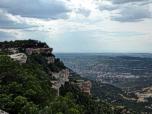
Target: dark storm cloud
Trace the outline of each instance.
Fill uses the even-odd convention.
[[[151,12],[150,12],[148,7],[141,7],[143,8],[139,7],[134,7],[130,6],[132,7],[127,7],[123,8],[120,12],[121,16],[122,17],[114,16],[110,19],[117,21],[124,22],[136,22],[141,21],[145,18],[151,18],[152,16],[151,17]]]
[[[90,14],[91,10],[83,8],[78,8],[80,9],[76,12],[79,13],[85,16],[86,17],[88,17]]]
[[[24,23],[20,23],[14,22],[12,19],[11,21],[7,15],[6,17],[6,12],[2,11],[4,12],[0,12],[0,28],[3,29],[24,29],[32,27],[36,27],[35,26],[31,26]]]
[[[110,0],[108,1],[112,1],[112,3],[116,4],[120,4],[133,2],[140,2],[144,1],[144,2],[149,0]]]
[[[53,0],[16,0],[12,2],[12,0],[0,0],[0,8],[2,8],[6,10],[7,10],[7,12],[12,14],[15,15],[19,15],[23,17],[39,18],[43,18],[58,19],[58,18],[67,19],[68,17],[69,16],[65,13],[72,11],[68,9],[63,3]]]

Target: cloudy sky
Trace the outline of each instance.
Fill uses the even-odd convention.
[[[38,40],[42,42],[46,42],[49,46],[53,48],[53,53],[61,52],[65,53],[66,52],[82,53],[85,52],[89,53],[116,52],[152,53],[152,0],[13,0],[0,0],[0,42],[5,41],[24,40],[31,39]]]

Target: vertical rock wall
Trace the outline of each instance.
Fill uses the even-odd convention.
[[[44,53],[42,52],[48,53],[52,53],[53,48],[37,48],[35,49],[31,48],[26,48],[26,53],[28,53],[28,55],[32,54],[33,53],[37,53],[35,52],[40,53]]]
[[[59,97],[59,89],[63,83],[64,86],[65,82],[65,81],[69,82],[69,78],[68,80],[69,74],[69,69],[61,69],[63,70],[58,73],[52,72],[52,76],[54,76],[57,80],[56,86],[55,84],[54,87],[55,85],[58,89],[58,94],[57,94]]]
[[[46,57],[47,61],[48,59],[48,65],[50,63],[54,63],[55,59],[52,55],[51,57]]]
[[[10,114],[4,111],[0,110],[0,114]]]

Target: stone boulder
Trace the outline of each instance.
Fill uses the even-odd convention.
[[[0,114],[10,114],[4,111],[0,110]]]

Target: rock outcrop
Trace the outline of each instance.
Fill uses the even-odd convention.
[[[57,79],[55,81],[51,81],[52,84],[53,82],[52,88],[54,88],[58,90],[57,96],[59,96],[59,89],[63,83],[64,86],[65,82],[65,81],[69,82],[69,78],[68,80],[69,74],[69,69],[63,69],[58,73],[52,72],[52,76],[53,76]]]
[[[69,82],[69,78],[68,80],[69,74],[69,69],[62,69],[59,73],[53,72],[51,72],[49,69],[49,74],[52,73],[52,76],[53,76],[57,79],[54,81],[50,81],[53,83],[52,88],[54,88],[58,90],[57,96],[59,96],[59,89],[63,83],[64,86],[65,82],[65,81]],[[39,54],[45,52],[46,54],[51,53],[52,53],[53,48],[35,48],[37,49],[30,48],[26,48],[26,53],[29,55],[33,54],[31,53],[35,53],[37,52]],[[25,63],[26,63],[27,59],[27,56],[23,53],[16,53],[18,54],[7,55],[9,56],[15,60],[19,60],[19,62],[20,64]],[[49,56],[51,57],[46,57],[47,61],[48,59],[48,64],[50,63],[54,63],[55,59],[55,57],[53,56]],[[13,49],[8,49],[11,50],[17,50],[17,48],[11,48]],[[14,51],[17,52],[19,51]]]
[[[19,53],[15,54],[7,55],[9,56],[14,60],[19,60],[19,62],[22,66],[23,63],[26,63],[27,59],[27,56],[23,53]],[[0,55],[0,56],[4,56],[5,55]]]
[[[78,83],[72,82],[71,83],[71,84],[76,85],[78,85],[81,90],[82,91],[90,95],[91,95],[90,90],[92,86],[92,83],[89,81],[80,80],[76,80],[77,82]]]
[[[27,59],[27,56],[23,53],[16,53],[18,54],[7,55],[9,56],[15,60],[19,60],[20,65],[21,64],[26,63]]]
[[[18,48],[8,48],[8,51],[15,53],[14,54],[19,52]],[[7,48],[2,48],[4,49],[0,49],[1,52],[7,51]]]
[[[13,52],[14,54],[19,52],[18,48],[8,48],[8,50]]]
[[[45,52],[46,54],[51,53],[52,53],[53,48],[35,48],[37,49],[30,48],[26,48],[26,52],[29,56],[30,55],[33,53],[38,53],[39,54]],[[46,57],[47,61],[48,59],[48,65],[51,61],[51,63],[54,63],[55,58],[52,56],[50,57]]]
[[[48,65],[50,63],[54,63],[55,59],[52,55],[51,57],[46,57],[47,61],[48,59]]]
[[[46,53],[52,53],[53,48],[35,48],[37,49],[30,48],[26,48],[26,52],[29,56],[30,55],[33,53],[37,53],[35,52],[39,53],[37,54],[45,52]]]
[[[0,110],[0,114],[10,114],[4,111]]]

